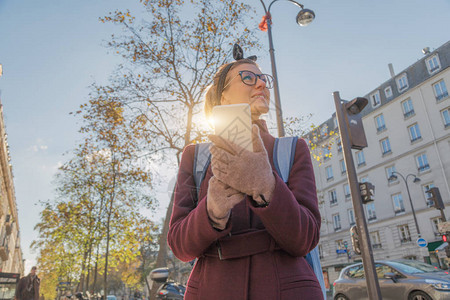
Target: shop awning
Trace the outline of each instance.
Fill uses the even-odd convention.
[[[428,243],[428,251],[430,251],[431,252],[436,250],[436,248],[440,247],[440,246],[445,243],[442,241],[434,241],[436,242],[432,242]],[[447,244],[446,242],[445,244]]]

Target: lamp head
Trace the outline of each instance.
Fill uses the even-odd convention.
[[[298,14],[296,18],[296,22],[301,26],[306,26],[310,24],[313,21],[315,17],[315,13],[311,10],[307,9],[302,9]]]
[[[418,183],[422,180],[418,177],[416,175],[413,181],[413,183]]]
[[[368,103],[368,100],[365,98],[361,97],[357,97],[351,101],[346,103],[345,106],[349,113],[354,114],[359,114]]]

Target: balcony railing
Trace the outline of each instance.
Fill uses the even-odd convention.
[[[409,111],[404,113],[404,118],[407,118],[411,116],[415,115],[415,113],[414,109],[413,109]]]
[[[405,209],[396,209],[398,210],[394,210],[394,212],[396,215],[402,213],[406,212],[405,211]]]
[[[377,127],[377,132],[380,132],[385,130],[386,128],[386,126],[384,125]]]
[[[378,244],[372,244],[372,248],[375,249],[381,249],[382,248],[382,244],[380,243],[376,243]]]
[[[413,138],[412,137],[411,142],[414,142],[423,138],[420,136],[418,136]]]
[[[422,172],[429,169],[430,168],[429,164],[425,164],[427,165],[420,166],[418,169],[419,172]]]
[[[439,101],[447,97],[448,97],[448,93],[447,91],[441,94],[436,96],[436,100]]]
[[[401,238],[400,241],[402,243],[404,243],[411,242],[411,238],[409,237],[405,238]]]

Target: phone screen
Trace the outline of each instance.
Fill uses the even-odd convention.
[[[247,150],[253,151],[252,136],[251,112],[249,104],[232,104],[230,105],[225,105],[215,106],[212,111],[215,130],[215,134],[234,143]]]

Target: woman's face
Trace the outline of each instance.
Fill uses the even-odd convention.
[[[261,114],[265,114],[269,111],[270,95],[269,89],[266,86],[265,82],[258,78],[256,84],[252,86],[243,83],[239,74],[239,71],[251,71],[256,74],[261,74],[260,68],[252,64],[241,64],[232,69],[227,75],[227,80],[228,84],[222,94],[221,105],[234,104],[247,103],[251,106],[252,120],[258,120]]]

